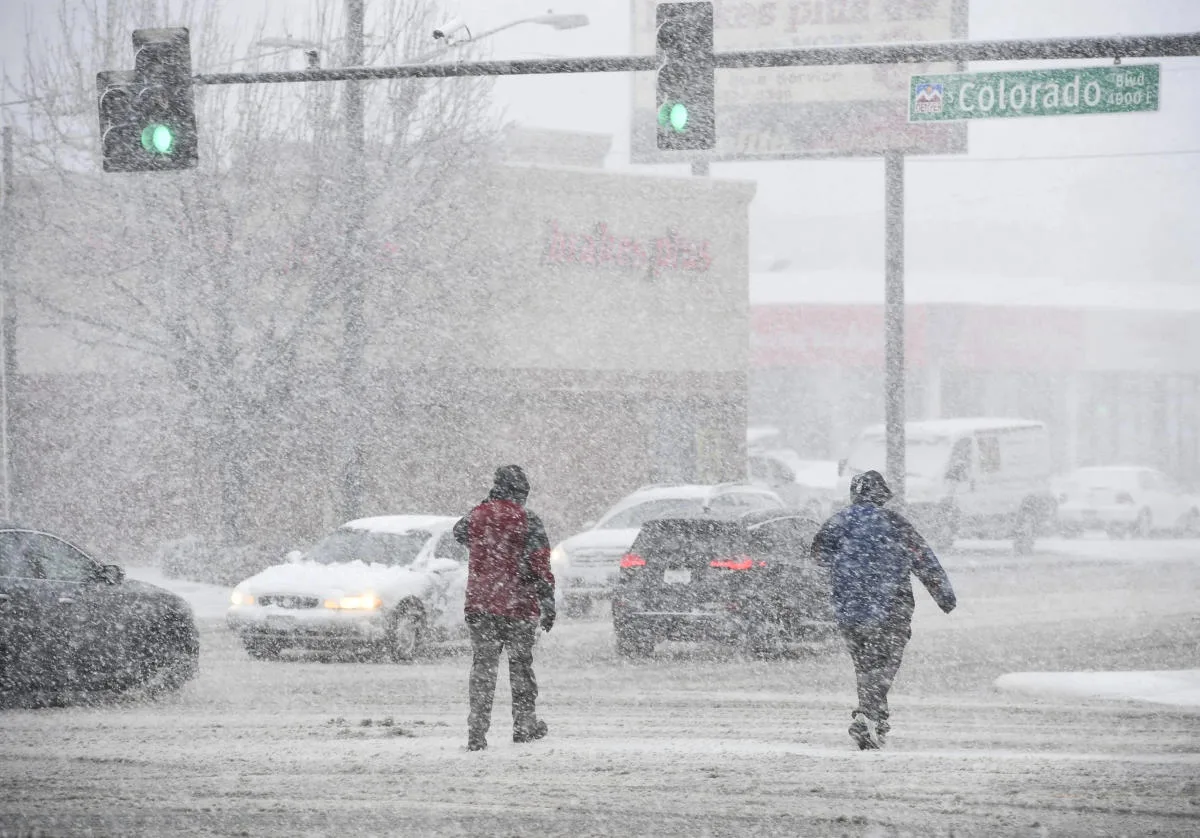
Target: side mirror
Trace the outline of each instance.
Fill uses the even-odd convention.
[[[428,562],[428,569],[434,572],[450,572],[458,570],[461,566],[459,562],[450,558],[439,558],[435,557]]]
[[[848,459],[839,459],[837,463],[837,473],[839,477],[844,476],[848,463]]]
[[[114,564],[102,565],[100,576],[103,580],[109,584],[114,585],[122,583],[125,578],[125,571],[119,566]]]
[[[291,550],[286,555],[286,561],[291,564],[296,564],[301,562],[303,558],[303,553],[299,550]]]
[[[583,529],[588,530],[595,528],[598,522],[599,521],[594,520],[585,521],[582,525]]]

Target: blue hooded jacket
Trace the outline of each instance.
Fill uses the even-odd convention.
[[[878,626],[910,621],[915,605],[909,574],[915,574],[944,612],[948,613],[956,606],[956,599],[948,577],[929,545],[903,516],[866,499],[860,499],[827,521],[813,539],[812,552],[817,561],[829,569],[833,607],[839,626]]]

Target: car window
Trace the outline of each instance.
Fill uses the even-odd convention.
[[[394,566],[409,566],[432,536],[428,531],[412,530],[402,533],[392,533],[345,528],[336,530],[324,538],[305,554],[306,560],[328,565],[360,561],[370,564],[382,564]]]
[[[758,457],[750,457],[748,460],[748,472],[751,480],[766,481],[772,478],[769,466],[769,461],[764,458]]]
[[[24,549],[24,534],[16,532],[2,532],[0,536],[0,577],[19,578],[34,578],[37,574],[33,563]]]
[[[439,538],[434,551],[434,558],[447,558],[466,563],[469,559],[469,552],[466,546],[459,543],[454,537],[453,529],[447,531]]]
[[[751,526],[749,532],[752,555],[802,559],[807,556],[816,528],[815,522],[802,517],[786,517]]]
[[[771,460],[769,464],[773,481],[780,484],[787,484],[795,482],[795,476],[791,469],[782,463],[776,460]]]
[[[41,568],[41,575],[47,579],[78,582],[83,582],[96,579],[99,567],[93,560],[62,540],[51,536],[31,533],[26,536],[25,551]]]
[[[1000,440],[995,436],[978,436],[977,442],[980,470],[982,474],[989,474],[1001,471],[1002,466]]]
[[[621,511],[602,521],[596,528],[601,529],[632,529],[641,527],[645,522],[661,518],[682,517],[703,513],[703,500],[698,498],[666,498],[649,501]]]

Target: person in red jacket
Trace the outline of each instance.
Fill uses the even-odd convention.
[[[538,688],[533,669],[533,648],[539,623],[549,633],[555,619],[554,591],[555,581],[549,564],[550,546],[542,521],[525,506],[530,484],[520,466],[510,465],[497,468],[493,487],[486,500],[455,524],[454,535],[470,552],[465,612],[473,647],[473,661],[469,683],[468,750],[486,749],[500,653],[507,648],[512,696],[513,742],[524,743],[545,737],[548,725],[535,716]]]

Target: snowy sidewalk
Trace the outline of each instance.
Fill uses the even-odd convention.
[[[1039,695],[1066,697],[1140,701],[1179,706],[1200,707],[1200,669],[1168,671],[1076,672],[1022,672],[1005,674],[996,679],[995,686],[999,689]]]

